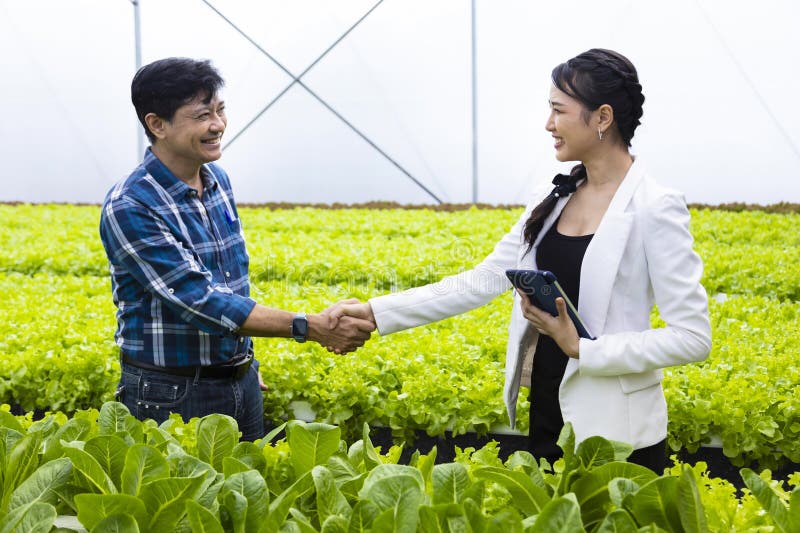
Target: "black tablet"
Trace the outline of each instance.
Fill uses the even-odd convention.
[[[538,270],[528,270],[508,269],[506,274],[514,286],[529,297],[531,303],[554,316],[558,315],[555,299],[559,296],[563,298],[566,304],[568,313],[580,337],[594,340],[596,338],[589,333],[588,329],[578,314],[577,310],[559,284],[554,274],[548,271]]]

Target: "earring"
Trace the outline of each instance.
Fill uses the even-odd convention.
[[[598,130],[598,136],[600,141],[602,141],[603,136],[603,132],[599,129]]]

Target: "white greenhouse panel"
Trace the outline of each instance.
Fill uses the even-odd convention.
[[[684,191],[689,202],[800,202],[800,77],[795,72],[800,60],[800,5],[790,0],[741,1],[703,0],[652,2],[574,0],[554,3],[476,0],[478,201],[493,203],[523,203],[535,185],[568,167],[554,161],[551,136],[544,130],[550,70],[558,63],[594,46],[616,49],[630,57],[639,70],[646,97],[644,121],[634,139],[634,148],[661,182]],[[1,201],[100,202],[108,188],[138,164],[138,126],[130,100],[130,81],[134,71],[134,9],[129,0],[0,0],[0,35],[4,120],[0,122],[0,155],[3,161]],[[243,134],[227,148],[220,163],[230,172],[239,202],[334,202],[395,201],[403,203],[433,203],[433,198],[296,83],[244,133],[245,126],[293,80],[201,0],[140,0],[143,62],[176,55],[212,59],[225,78],[230,123],[224,140]],[[470,202],[472,197],[471,1],[385,0],[304,77],[302,82],[443,202]],[[217,9],[293,74],[298,75],[376,3],[362,0],[316,0],[280,1],[208,0]]]

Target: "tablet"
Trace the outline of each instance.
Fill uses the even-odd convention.
[[[526,270],[508,269],[505,273],[514,286],[529,297],[530,302],[539,308],[548,312],[553,316],[558,315],[555,299],[562,296],[566,304],[567,311],[580,337],[595,340],[578,314],[577,310],[557,281],[556,276],[549,271],[537,270]]]

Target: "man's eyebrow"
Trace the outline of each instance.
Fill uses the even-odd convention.
[[[202,102],[196,103],[192,108],[192,112],[200,112],[212,109],[215,107],[224,106],[226,101],[220,100],[215,103],[211,102],[206,103]]]

